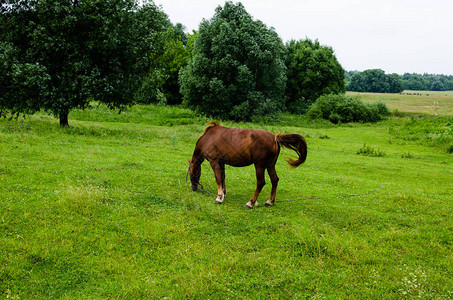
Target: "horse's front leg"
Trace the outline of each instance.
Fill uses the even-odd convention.
[[[210,161],[211,166],[214,172],[218,191],[217,197],[214,203],[217,204],[222,204],[225,196],[225,181],[224,183],[225,177],[225,165],[222,163],[218,161]]]
[[[243,207],[247,209],[251,209],[254,207],[258,205],[257,199],[261,191],[265,184],[265,173],[264,175],[265,168],[255,165],[257,182],[257,187],[252,197],[248,203]]]
[[[226,193],[225,178],[225,164],[221,163],[221,182],[223,189],[223,196],[226,197]]]
[[[271,206],[275,203],[276,193],[277,188],[279,179],[276,172],[275,167],[275,165],[268,168],[268,173],[271,180],[272,186],[271,194],[269,199],[265,204],[265,206]]]

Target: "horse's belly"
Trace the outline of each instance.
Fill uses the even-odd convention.
[[[243,161],[239,162],[233,161],[227,162],[226,160],[225,164],[235,167],[243,167],[248,166],[252,164],[254,163],[251,161],[245,161],[247,162]]]

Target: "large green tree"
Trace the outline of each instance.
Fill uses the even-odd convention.
[[[399,75],[395,73],[391,73],[393,74],[389,74],[385,75],[388,77],[386,79],[389,85],[388,90],[389,93],[399,93],[403,91],[404,89],[404,85],[400,75]]]
[[[263,115],[278,111],[284,108],[284,95],[286,79],[284,60],[284,45],[274,30],[269,28],[260,21],[254,20],[241,3],[226,2],[224,7],[218,7],[212,19],[203,21],[200,25],[193,51],[193,56],[186,67],[181,70],[180,74],[181,92],[184,96],[184,100],[188,105],[212,116],[241,120],[249,119],[253,115]]]
[[[384,70],[378,69],[371,69],[361,72],[357,73],[353,75],[347,89],[351,91],[363,92],[386,93],[398,93],[403,91],[404,89],[403,83],[401,77],[397,74],[385,74]]]
[[[40,110],[46,110],[58,117],[62,126],[68,126],[68,115],[71,110],[77,108],[84,109],[89,103],[91,98],[107,104],[111,108],[122,108],[130,104],[144,74],[149,71],[150,63],[149,53],[153,50],[155,33],[164,30],[170,23],[167,16],[151,2],[139,7],[133,0],[23,0],[21,1],[2,1],[0,8],[0,55],[2,92],[0,96],[0,114],[4,116],[10,113],[17,115],[33,113]]]
[[[345,92],[345,71],[337,60],[333,50],[331,47],[321,45],[317,40],[313,41],[308,39],[298,41],[292,40],[286,44],[287,52],[286,63],[288,80],[287,87],[287,106],[288,110],[294,113],[302,113],[322,95],[329,94],[337,94]]]

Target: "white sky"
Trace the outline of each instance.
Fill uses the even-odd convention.
[[[283,0],[243,0],[234,2],[241,2],[254,19],[263,21],[268,27],[273,27],[284,42],[293,39],[318,39],[321,44],[332,47],[340,63],[347,71],[379,68],[388,73],[425,73],[453,75],[453,0]],[[211,19],[218,5],[224,6],[225,0],[153,0],[157,5],[161,5],[163,10],[174,24],[181,23],[187,27],[188,31],[197,30],[202,19]]]

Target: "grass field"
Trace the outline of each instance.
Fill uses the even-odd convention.
[[[254,167],[236,168],[226,167],[227,198],[222,205],[214,205],[215,196],[202,192],[192,192],[185,179],[188,160],[207,119],[180,107],[137,106],[120,115],[101,106],[94,106],[86,111],[70,113],[70,128],[60,128],[56,119],[40,114],[16,121],[0,120],[0,299],[53,298],[119,298],[274,299],[289,298],[414,299],[451,299],[453,295],[453,184],[453,156],[452,113],[438,117],[393,117],[375,124],[347,124],[338,126],[288,115],[260,123],[222,123],[229,126],[263,128],[275,133],[298,133],[307,137],[308,157],[306,163],[297,169],[290,169],[283,158],[294,156],[294,152],[284,149],[277,164],[277,171],[280,178],[276,205],[269,208],[263,206],[270,192],[270,184],[266,185],[259,199],[260,206],[252,210],[242,209],[255,189]],[[215,191],[215,181],[208,163],[203,163],[201,181],[207,190]],[[402,111],[406,104],[383,97],[390,107]],[[403,97],[403,101],[418,105],[417,99]]]
[[[347,92],[351,95],[360,95],[365,102],[376,102],[380,101],[386,103],[390,109],[405,113],[430,115],[447,116],[453,116],[453,91],[444,91],[440,92],[432,91],[411,91],[407,90],[400,94],[361,93],[353,92]]]

